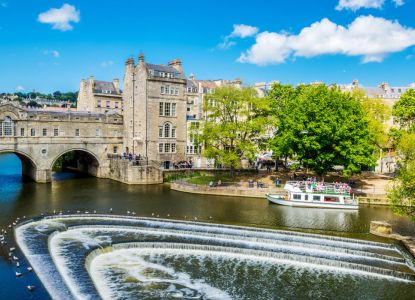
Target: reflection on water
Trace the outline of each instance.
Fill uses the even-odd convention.
[[[396,217],[388,207],[361,207],[358,212],[352,212],[316,209],[306,209],[271,205],[264,199],[242,198],[187,194],[171,191],[167,185],[139,186],[124,185],[114,181],[91,178],[78,177],[72,174],[59,174],[56,181],[50,184],[38,184],[30,182],[23,182],[21,178],[21,168],[19,159],[13,155],[0,155],[0,228],[5,227],[19,216],[33,216],[46,212],[61,211],[91,211],[96,210],[103,213],[107,212],[111,208],[118,213],[124,213],[128,210],[135,211],[138,216],[157,216],[178,219],[204,220],[221,223],[255,225],[276,228],[282,227],[339,232],[351,237],[369,238],[368,232],[370,220],[384,220],[393,224],[395,230],[403,234],[415,234],[415,225],[410,223],[406,218]],[[22,299],[21,283],[17,283],[13,277],[14,271],[6,259],[7,253],[3,253],[0,259],[0,299],[11,295],[15,299]],[[7,281],[7,277],[14,280]]]

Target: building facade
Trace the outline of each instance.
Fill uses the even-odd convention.
[[[169,169],[175,163],[186,159],[185,152],[187,131],[186,130],[186,80],[180,59],[173,60],[166,65],[146,64],[144,54],[140,54],[137,65],[132,57],[126,61],[123,90],[124,112],[124,151],[133,153],[144,157],[148,160],[158,163],[164,168]]]
[[[113,82],[99,81],[95,80],[92,75],[88,80],[82,79],[80,83],[80,87],[78,95],[77,104],[77,109],[81,111],[85,111],[97,113],[104,113],[112,111],[121,114],[123,107],[122,94],[119,88],[119,80],[114,78]]]

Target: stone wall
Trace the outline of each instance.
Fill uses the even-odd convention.
[[[162,171],[158,168],[151,166],[134,166],[130,161],[126,160],[110,160],[109,167],[109,171],[108,178],[114,180],[127,184],[158,184],[163,183],[163,176]]]
[[[171,189],[177,191],[190,193],[226,196],[246,197],[261,198],[265,198],[267,193],[282,194],[286,191],[280,188],[250,188],[234,186],[225,186],[211,187],[207,186],[190,184],[182,181],[177,181],[172,183],[171,184]]]

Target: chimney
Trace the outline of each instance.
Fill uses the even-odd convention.
[[[126,66],[130,65],[134,65],[135,61],[134,63],[134,58],[131,57],[127,59],[125,65],[126,63]]]
[[[380,86],[385,92],[389,90],[389,84],[385,82],[382,82]]]
[[[89,79],[89,89],[92,89],[93,91],[94,87],[94,77],[92,74]]]
[[[138,62],[140,65],[144,64],[145,62],[145,58],[143,53],[140,53],[139,55]]]
[[[179,73],[183,73],[182,64],[181,60],[177,58],[177,59],[174,60],[169,62],[168,65],[168,66],[173,68],[177,70]]]
[[[120,79],[116,78],[113,80],[113,84],[117,92],[118,94],[119,92],[119,80]]]

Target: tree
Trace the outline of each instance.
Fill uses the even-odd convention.
[[[407,132],[403,132],[400,137],[397,148],[399,160],[399,166],[396,177],[388,191],[387,194],[394,212],[400,215],[407,215],[415,222],[415,134]]]
[[[251,88],[244,88],[240,89],[230,86],[227,86],[216,89],[205,97],[205,101],[203,107],[206,119],[200,131],[199,137],[204,146],[203,155],[232,169],[240,167],[241,159],[253,160],[258,150],[258,141],[261,135],[264,134],[267,123],[268,117],[263,114],[263,111],[268,109],[268,102],[266,98],[258,98],[255,90]]]
[[[361,104],[367,119],[368,123],[369,130],[373,136],[375,141],[376,146],[380,149],[384,149],[388,147],[389,142],[390,138],[388,134],[388,127],[386,123],[390,118],[392,112],[390,107],[384,103],[378,98],[368,98],[362,90],[358,89],[353,91],[353,96],[358,99]]]
[[[415,123],[415,89],[410,89],[406,91],[394,105],[393,108],[393,115],[397,121],[401,124],[401,126],[413,132],[415,129],[414,127]]]
[[[356,173],[375,164],[374,153],[374,137],[369,130],[369,122],[361,103],[351,93],[344,93],[336,87],[328,87],[320,83],[319,85],[300,85],[294,91],[287,87],[274,85],[269,97],[280,95],[279,99],[270,100],[281,104],[277,113],[278,119],[278,126],[275,137],[270,142],[270,146],[276,153],[284,155],[298,161],[301,165],[310,169],[321,175],[333,169],[337,165],[344,166],[344,175],[348,176],[352,173]]]

